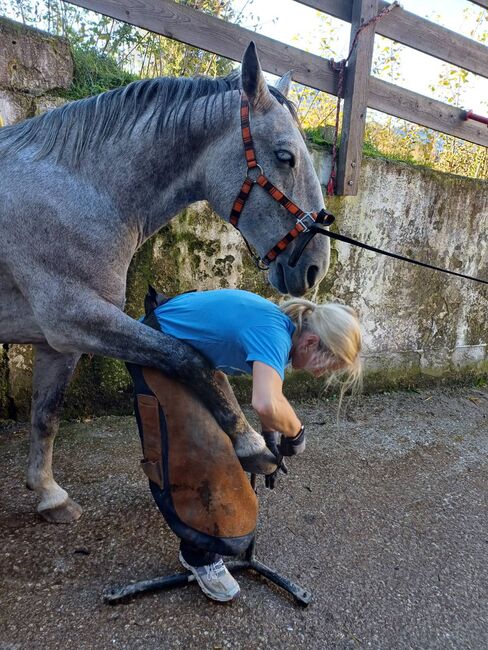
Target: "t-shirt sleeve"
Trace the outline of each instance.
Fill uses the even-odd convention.
[[[286,329],[275,326],[255,326],[246,329],[240,333],[240,339],[246,354],[246,362],[250,364],[255,361],[259,361],[275,369],[283,381],[285,368],[288,362],[291,345],[291,339]]]

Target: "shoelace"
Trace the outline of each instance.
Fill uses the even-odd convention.
[[[206,574],[208,579],[213,580],[219,580],[222,574],[225,573],[225,566],[221,558],[219,561],[213,564],[206,566]]]

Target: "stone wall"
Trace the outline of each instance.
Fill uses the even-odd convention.
[[[64,102],[58,96],[59,91],[70,87],[73,74],[73,64],[69,45],[65,40],[54,37],[46,33],[26,27],[16,22],[0,18],[0,123],[11,124],[43,112]]]
[[[426,381],[486,377],[488,332],[486,317],[488,310],[487,291],[479,285],[430,271],[334,242],[330,272],[314,296],[320,300],[338,300],[356,307],[364,326],[366,385],[383,389],[398,386],[414,386]],[[376,245],[466,273],[488,277],[487,239],[488,225],[488,184],[383,160],[366,158],[363,163],[359,192],[356,197],[334,197],[327,205],[336,215],[341,232]],[[249,258],[238,233],[215,216],[204,203],[193,205],[142,247],[129,269],[127,312],[134,316],[141,314],[148,280],[169,294],[194,288],[238,287],[252,290],[274,299],[278,299]],[[0,119],[8,125],[64,102],[56,93],[70,86],[73,66],[68,43],[9,21],[0,20]],[[129,381],[122,363],[109,359],[84,357],[79,366],[67,400],[66,415],[130,412]],[[0,418],[25,419],[28,415],[32,365],[31,346],[4,346],[0,359]],[[286,387],[290,396],[318,394],[322,386],[300,376]],[[325,186],[331,158],[323,149],[313,147],[312,152],[318,172]],[[244,395],[247,383],[236,382]]]

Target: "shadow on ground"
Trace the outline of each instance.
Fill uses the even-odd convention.
[[[314,601],[304,610],[278,590],[246,573],[239,578],[243,595],[232,605],[218,605],[207,600],[194,585],[175,591],[144,596],[114,607],[102,604],[101,595],[106,588],[177,571],[177,543],[155,508],[139,466],[138,440],[133,418],[102,418],[88,422],[63,424],[56,448],[57,479],[84,508],[84,517],[75,525],[55,526],[44,523],[35,515],[35,496],[23,487],[28,431],[23,426],[0,432],[0,649],[61,648],[99,649],[112,648],[145,649],[294,648],[479,649],[488,647],[487,560],[488,391],[471,388],[452,388],[416,393],[397,393],[364,397],[347,410],[345,421],[337,428],[334,402],[295,404],[311,435],[306,454],[290,462],[290,474],[271,494],[260,485],[259,558],[312,591]]]

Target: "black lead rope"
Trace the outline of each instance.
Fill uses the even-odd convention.
[[[414,264],[459,277],[475,281],[484,284],[488,284],[487,280],[449,270],[394,253],[389,252],[353,239],[347,236],[332,232],[316,224],[309,226],[308,232],[302,234],[303,238],[301,242],[297,242],[295,249],[289,259],[289,266],[294,268],[298,262],[300,257],[310,240],[317,234],[324,235],[332,239],[338,240],[377,253]]]

